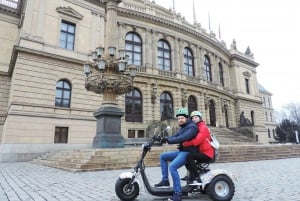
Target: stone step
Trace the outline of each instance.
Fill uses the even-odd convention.
[[[76,150],[65,152],[67,151],[46,154],[32,161],[34,163],[57,168],[72,172],[83,171],[89,171],[110,170],[115,169],[130,168],[134,167],[141,154],[141,148],[136,147],[134,148],[99,149],[94,149]],[[262,160],[297,157],[300,157],[300,145],[229,145],[225,146],[221,146],[219,152],[216,162],[220,163],[227,162],[234,162],[245,161]],[[153,147],[146,157],[145,162],[145,166],[159,166],[159,155],[163,152],[172,150],[176,150],[176,146],[165,145],[158,147]],[[76,154],[80,153],[81,158]]]
[[[259,144],[252,138],[250,138],[240,133],[234,131],[227,128],[214,127],[210,127],[210,129],[221,143],[221,144],[225,145],[242,144]]]

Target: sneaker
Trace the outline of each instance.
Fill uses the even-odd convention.
[[[182,201],[182,198],[181,193],[177,193],[175,192],[172,197],[167,200],[170,201]]]
[[[161,188],[168,188],[170,185],[169,181],[160,181],[159,183],[154,185],[154,187]]]

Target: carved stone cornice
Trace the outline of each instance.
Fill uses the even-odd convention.
[[[214,40],[207,34],[201,33],[195,30],[192,25],[188,24],[180,24],[170,20],[171,19],[165,19],[158,16],[136,11],[137,10],[131,10],[123,7],[119,7],[118,10],[118,15],[130,18],[135,18],[140,20],[141,21],[150,22],[154,24],[158,24],[162,25],[166,27],[170,27],[172,29],[176,30],[176,32],[180,32],[186,35],[191,35],[191,36],[200,38],[200,41],[205,41],[209,44],[219,49],[223,52],[228,56],[230,56],[230,54],[228,51],[221,43]],[[183,21],[187,23],[189,22],[185,21]],[[125,20],[124,23],[126,23]]]
[[[58,7],[57,6],[56,11],[59,13],[75,18],[80,20],[83,19],[83,15],[82,15],[78,12],[72,8],[70,7]]]
[[[251,73],[247,71],[246,71],[242,73],[244,74],[243,75],[247,77],[251,77]]]

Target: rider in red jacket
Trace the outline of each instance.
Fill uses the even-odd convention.
[[[202,119],[202,114],[198,111],[193,111],[190,116],[195,123],[197,124],[198,128],[198,132],[197,136],[193,139],[189,141],[187,141],[183,143],[183,147],[187,147],[192,146],[198,147],[199,151],[200,152],[194,153],[189,153],[186,159],[186,165],[188,168],[190,172],[190,177],[189,179],[191,184],[189,185],[197,184],[200,180],[201,179],[197,178],[198,174],[197,171],[197,167],[195,161],[196,160],[200,162],[208,162],[212,160],[214,156],[214,148],[211,146],[210,141],[211,141],[210,132],[204,121]]]

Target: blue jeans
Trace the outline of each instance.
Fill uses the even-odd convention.
[[[169,169],[171,175],[173,180],[173,184],[174,192],[182,193],[181,192],[181,187],[179,174],[177,170],[184,165],[185,165],[186,161],[186,158],[188,154],[188,152],[176,151],[169,151],[171,152],[166,152],[161,154],[160,157],[160,162],[162,174],[162,181],[167,181],[168,179],[168,161],[170,162]]]

